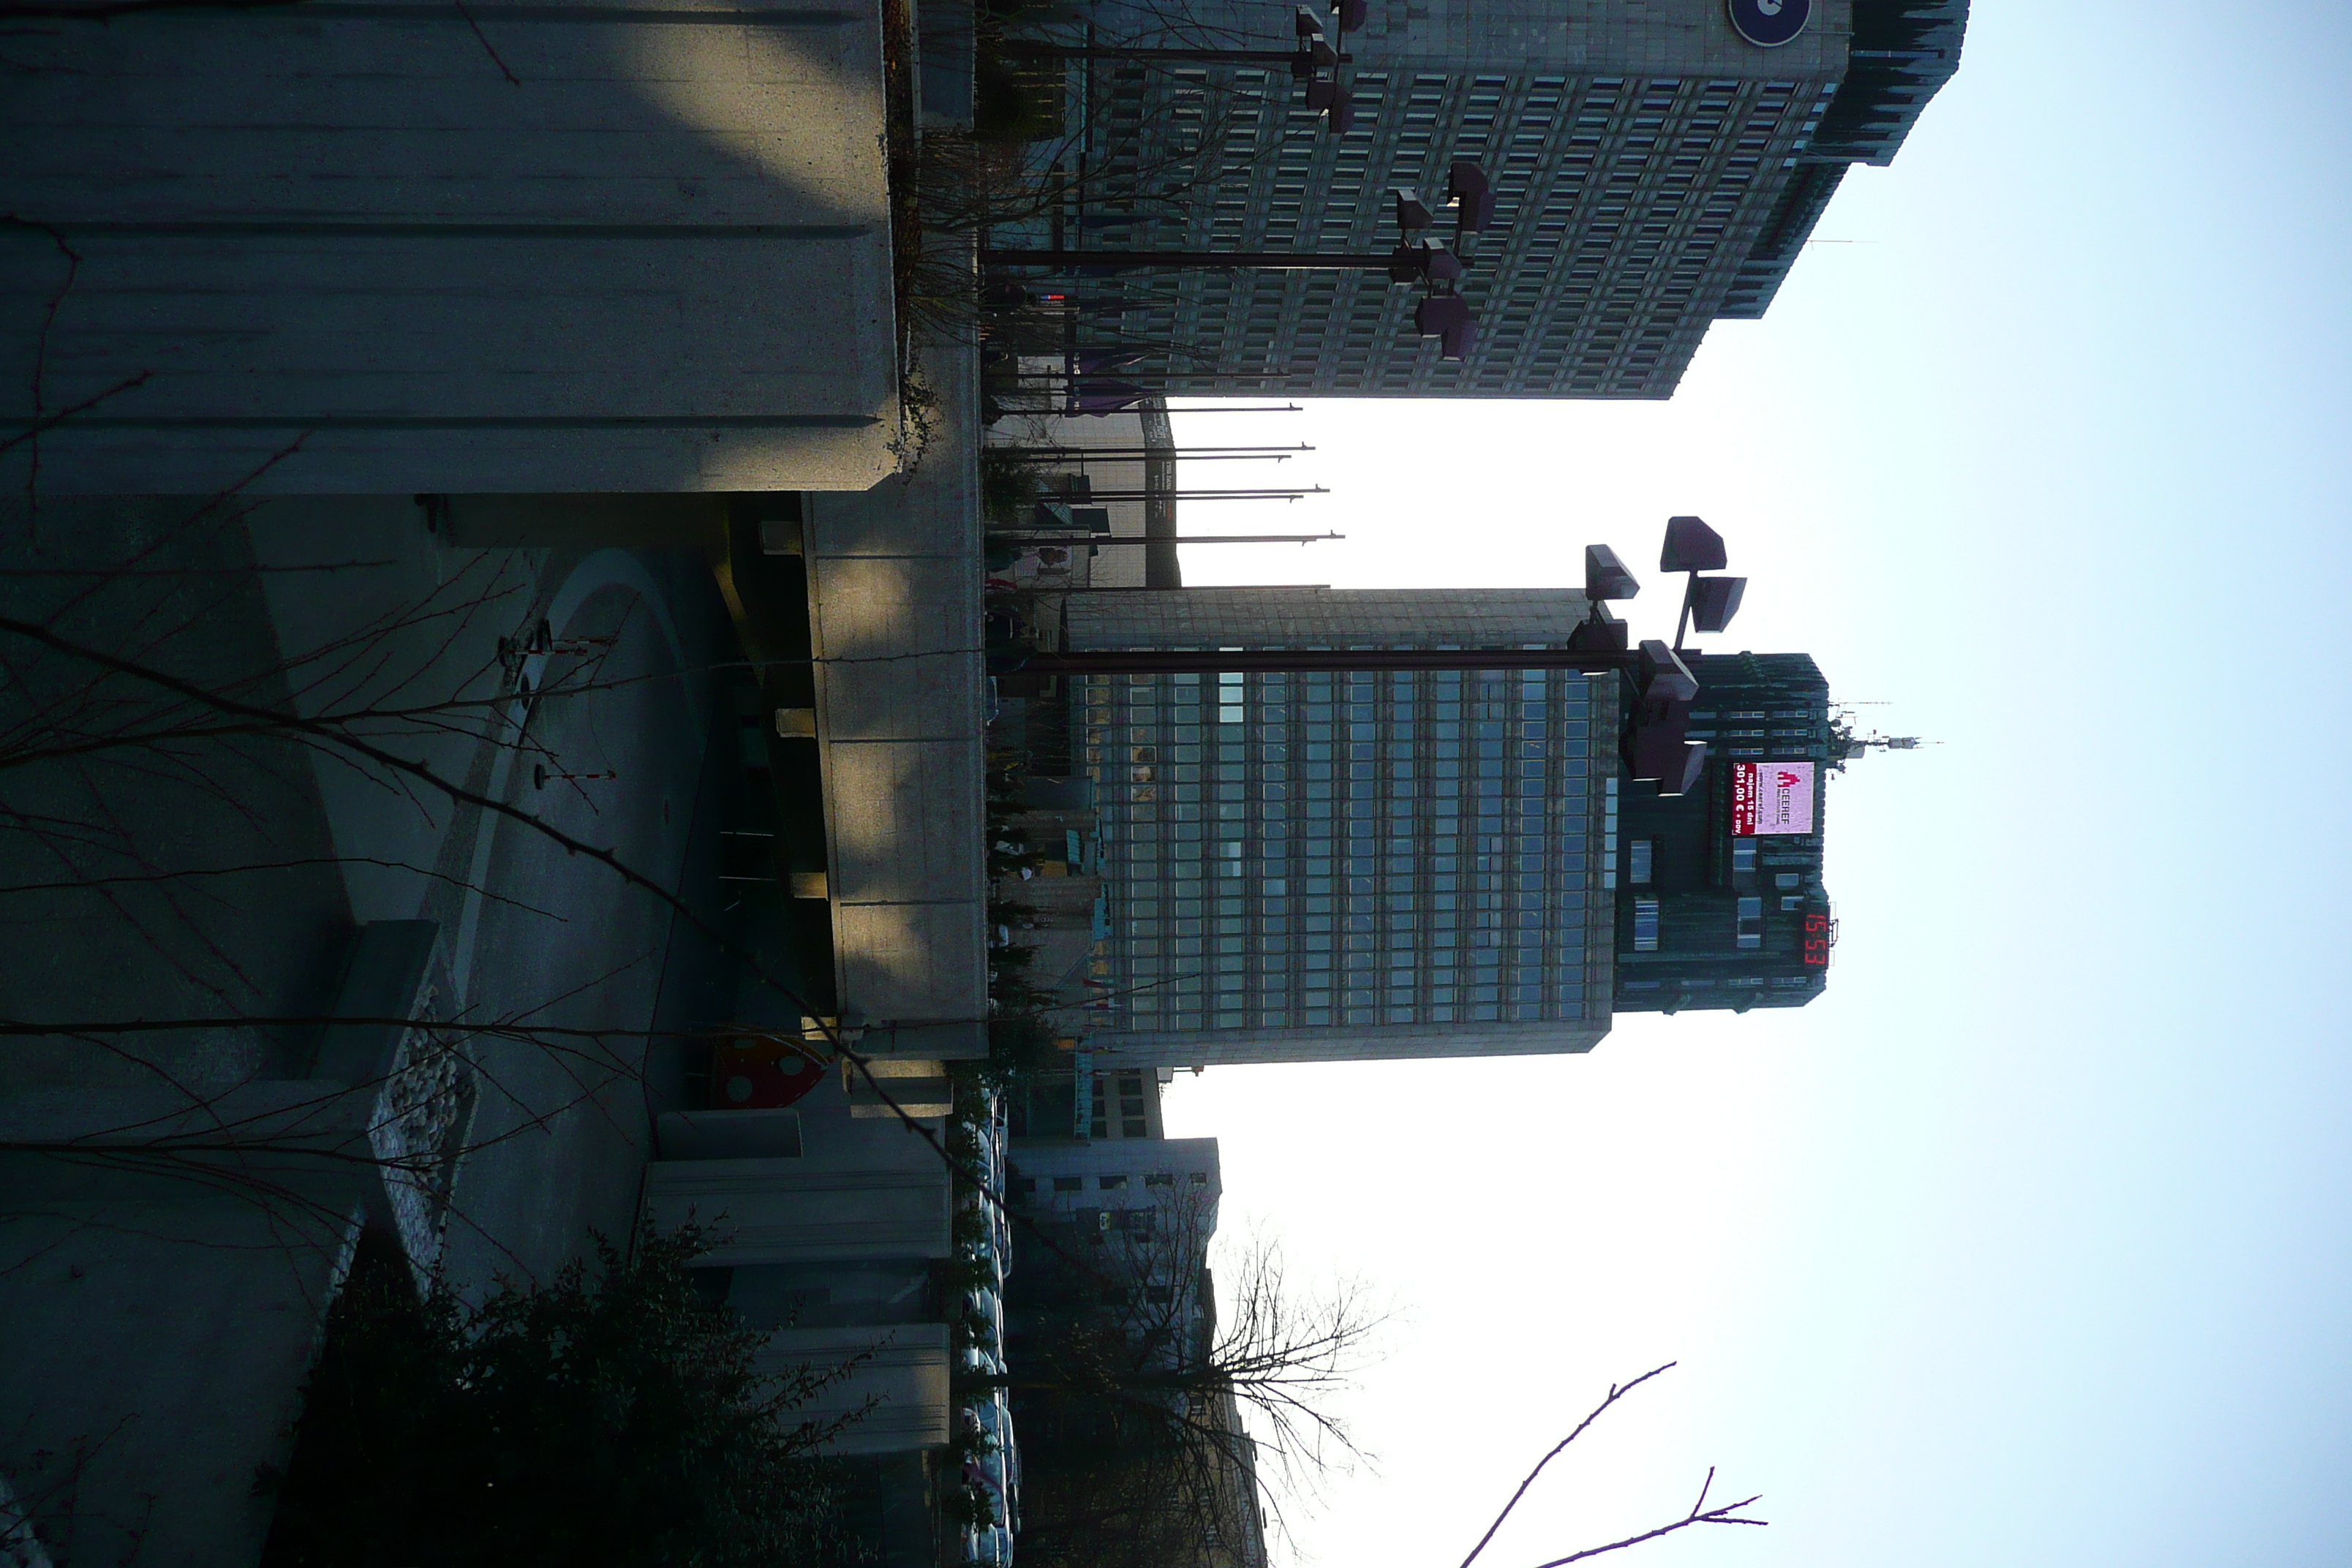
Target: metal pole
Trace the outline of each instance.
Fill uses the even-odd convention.
[[[1180,536],[1170,538],[1127,535],[1096,535],[1069,531],[1052,532],[990,532],[985,537],[993,542],[1030,544],[1060,545],[1069,547],[1114,545],[1186,544],[1284,542],[1307,543],[1348,537],[1337,532],[1308,535],[1244,535]]]
[[[1010,41],[998,45],[996,52],[1008,58],[1107,60],[1155,59],[1231,63],[1294,62],[1311,51],[1297,49],[1210,49],[1202,48],[1088,47]],[[1336,63],[1352,63],[1352,53],[1338,53]]]
[[[1092,650],[991,654],[990,673],[1039,675],[1516,669],[1570,669],[1593,674],[1635,669],[1642,655],[1637,650],[1597,652],[1565,648],[1495,648],[1491,649],[1255,649],[1234,650]]]
[[[1073,371],[1056,368],[1031,368],[1013,371],[1007,377],[1016,389],[1045,388],[1075,382],[1118,380],[1136,375],[1161,383],[1175,381],[1210,381],[1237,379],[1276,379],[1296,373],[1289,367],[1254,372],[1227,369],[1160,370],[1143,366],[1124,366],[1113,368]]]
[[[1003,445],[982,447],[982,454],[1003,453],[1024,456],[1083,458],[1096,457],[1126,459],[1185,457],[1212,460],[1270,459],[1282,461],[1297,453],[1318,450],[1311,445],[1302,444],[1294,447],[1206,447],[1162,448],[1111,447],[1104,447]]]
[[[1070,593],[1097,594],[1131,592],[1139,593],[1184,593],[1192,590],[1137,585],[1090,585],[1083,588],[1053,588],[1040,591],[1058,594]],[[1244,590],[1262,591],[1268,589],[1328,591],[1331,585],[1325,584],[1218,584],[1213,586],[1219,591]]]
[[[1039,499],[1057,503],[1083,505],[1089,501],[1126,501],[1157,499],[1183,500],[1297,500],[1306,496],[1330,493],[1326,487],[1276,489],[1172,489],[1164,491],[1143,489],[1096,489],[1087,497],[1043,496]]]
[[[1059,268],[1080,267],[1140,267],[1385,271],[1398,263],[1394,254],[1331,253],[1294,251],[1251,251],[1076,249],[1011,249],[988,247],[979,253],[982,264]]]

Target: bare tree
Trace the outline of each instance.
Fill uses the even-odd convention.
[[[1009,1388],[1024,1438],[1024,1552],[1050,1563],[1082,1560],[1150,1565],[1206,1563],[1255,1553],[1268,1525],[1280,1531],[1286,1504],[1312,1496],[1327,1468],[1360,1457],[1334,1401],[1367,1363],[1383,1319],[1356,1283],[1342,1280],[1319,1292],[1301,1289],[1276,1247],[1262,1237],[1228,1251],[1223,1291],[1210,1259],[1207,1206],[1187,1189],[1168,1188],[1139,1207],[1085,1213],[1080,1224],[1038,1219],[1024,1228],[1007,1373],[975,1380]]]
[[[1764,1526],[1769,1521],[1751,1517],[1743,1511],[1760,1500],[1760,1493],[1732,1503],[1708,1506],[1717,1471],[1710,1468],[1695,1501],[1685,1514],[1664,1524],[1619,1540],[1574,1551],[1539,1564],[1538,1568],[1553,1568],[1649,1542],[1699,1524]],[[1612,1384],[1602,1400],[1572,1430],[1539,1459],[1461,1563],[1460,1568],[1471,1568],[1545,1468],[1622,1398],[1676,1365],[1669,1362],[1622,1384]]]

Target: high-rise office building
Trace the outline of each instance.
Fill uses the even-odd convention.
[[[1831,710],[1826,679],[1807,656],[1742,654],[1691,657],[1687,664],[1700,685],[1685,734],[1710,748],[1699,785],[1676,797],[1630,786],[1622,806],[1623,847],[1617,904],[1615,1008],[1618,1012],[1803,1005],[1824,987],[1835,926],[1822,880],[1823,784],[1827,773],[1845,761],[1851,743]]]
[[[1618,677],[1558,669],[1419,670],[1381,672],[1172,673],[1076,677],[1069,682],[1075,763],[1094,779],[1105,888],[1102,933],[1085,980],[1102,999],[1087,1026],[1099,1067],[1542,1052],[1589,1049],[1608,1026],[1619,800]],[[1064,647],[1091,648],[1563,647],[1590,605],[1568,590],[1370,591],[1206,589],[1072,595]]]
[[[1670,395],[1713,321],[1761,316],[1851,163],[1888,163],[1928,100],[1958,67],[1967,0],[1790,0],[1775,14],[1807,18],[1792,38],[1769,47],[1744,36],[1727,0],[1374,0],[1368,25],[1343,38],[1354,122],[1335,136],[1309,109],[1286,65],[1097,58],[1067,64],[1071,141],[1054,144],[1073,181],[1061,208],[997,233],[995,244],[1234,251],[1385,252],[1400,241],[1390,191],[1404,185],[1437,204],[1454,159],[1476,160],[1493,181],[1494,225],[1464,244],[1468,268],[1460,288],[1481,324],[1476,345],[1458,362],[1414,330],[1415,289],[1374,272],[1200,268],[1087,278],[1073,287],[1080,345],[1142,351],[1141,372],[1173,372],[1176,391],[1659,398]],[[1293,7],[1226,3],[1174,9],[1129,2],[1090,8],[1087,26],[1059,29],[1087,45],[1289,46]]]
[[[1077,1093],[1039,1111],[1041,1122],[1104,1139],[1116,1113],[1142,1128],[1148,1069],[1213,1063],[1580,1051],[1600,1040],[1615,1012],[1802,1005],[1822,992],[1834,926],[1822,877],[1822,786],[1857,746],[1831,708],[1826,680],[1806,655],[1690,654],[1686,738],[1707,747],[1703,768],[1683,794],[1627,775],[1628,673],[1543,668],[1197,670],[1069,676],[1073,760],[1093,786],[1101,890],[1083,972],[1085,1040],[1072,1059]],[[1561,648],[1591,608],[1582,594],[1563,590],[1205,589],[1072,595],[1062,645],[1072,651]]]

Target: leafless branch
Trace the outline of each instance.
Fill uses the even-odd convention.
[[[1760,1493],[1727,1505],[1706,1506],[1716,1473],[1711,1466],[1697,1498],[1685,1516],[1655,1528],[1604,1544],[1579,1550],[1539,1564],[1537,1568],[1563,1568],[1567,1564],[1639,1545],[1699,1524],[1766,1526],[1767,1521],[1745,1516],[1742,1511],[1760,1500]],[[1580,1422],[1574,1429],[1540,1458],[1465,1559],[1460,1568],[1470,1568],[1546,1467],[1623,1397],[1676,1365],[1671,1361],[1621,1385],[1613,1384],[1601,1402]]]
[[[1540,1458],[1465,1559],[1460,1568],[1470,1568],[1546,1467],[1598,1420],[1600,1416],[1633,1390],[1669,1371],[1677,1363],[1669,1362],[1621,1385],[1612,1384],[1602,1401],[1577,1425],[1571,1432]]]
[[[1694,1525],[1709,1524],[1767,1526],[1768,1521],[1742,1516],[1739,1511],[1760,1500],[1760,1493],[1734,1503],[1707,1509],[1705,1502],[1716,1472],[1711,1466],[1697,1500],[1685,1516],[1660,1527],[1618,1541],[1572,1552],[1539,1564],[1537,1568],[1555,1568],[1658,1539]]]

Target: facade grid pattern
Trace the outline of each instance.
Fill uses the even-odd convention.
[[[1290,8],[1213,0],[1175,14],[1130,0],[1107,0],[1047,26],[1108,54],[1068,68],[1066,96],[1077,173],[1064,208],[1000,230],[999,243],[1127,249],[1310,250],[1381,257],[1399,242],[1389,192],[1401,184],[1442,201],[1445,169],[1457,157],[1478,161],[1495,184],[1496,225],[1466,243],[1463,291],[1482,328],[1467,359],[1450,363],[1412,324],[1419,289],[1391,285],[1380,271],[1148,269],[1089,278],[1076,294],[1080,346],[1139,356],[1175,392],[1631,397],[1668,396],[1713,321],[1761,316],[1853,163],[1886,163],[1958,61],[1968,0],[1817,0],[1807,29],[1788,46],[1763,50],[1738,37],[1719,0],[1442,0],[1376,8],[1370,26],[1345,39],[1354,124],[1330,136],[1283,66],[1112,58],[1121,47],[1289,47]]]
[[[1610,1015],[1618,813],[1617,678],[1558,669],[1100,674],[1071,682],[1076,763],[1094,782],[1104,846],[1105,924],[1087,976],[1098,995],[1089,1047],[1109,1062],[1345,1058],[1585,1049],[1602,1036]],[[1076,648],[1512,648],[1561,647],[1590,605],[1570,590],[1380,591],[1199,589],[1178,593],[1072,595],[1064,644]]]
[[[1422,395],[1665,397],[1715,318],[1759,312],[1794,255],[1783,200],[1847,68],[1848,6],[1827,0],[1800,46],[1765,52],[1737,39],[1716,1],[1675,0],[1638,16],[1602,4],[1437,3],[1381,12],[1368,33],[1349,37],[1354,127],[1329,136],[1282,67],[1099,61],[1073,68],[1073,101],[1091,107],[1087,155],[1103,174],[1060,220],[1075,244],[1108,247],[1385,252],[1399,241],[1389,193],[1400,184],[1442,201],[1447,165],[1475,158],[1495,181],[1496,224],[1463,247],[1469,266],[1460,287],[1482,323],[1478,345],[1465,362],[1447,362],[1412,325],[1419,289],[1394,286],[1378,272],[1214,270],[1125,274],[1089,289],[1086,334],[1099,342],[1156,346],[1180,391]],[[1211,5],[1184,42],[1260,44],[1271,13]],[[1111,6],[1093,36],[1166,40],[1164,21],[1136,18],[1122,29]],[[1105,199],[1121,169],[1138,171],[1131,199]]]
[[[1481,321],[1480,343],[1465,362],[1446,362],[1412,323],[1420,292],[1369,272],[1185,272],[1135,290],[1118,323],[1123,341],[1176,344],[1171,366],[1216,366],[1221,374],[1187,377],[1187,390],[1416,395],[1441,391],[1499,396],[1669,396],[1764,232],[1782,181],[1834,89],[1825,82],[1490,76],[1361,72],[1359,93],[1381,92],[1399,106],[1366,112],[1370,125],[1338,139],[1315,137],[1312,120],[1287,107],[1286,81],[1269,73],[1238,71],[1230,91],[1256,101],[1264,124],[1230,141],[1214,197],[1192,204],[1183,245],[1200,248],[1383,251],[1397,243],[1390,190],[1407,185],[1436,200],[1454,158],[1478,158],[1496,179],[1496,226],[1464,247],[1468,264],[1460,289]],[[1162,225],[1149,243],[1174,245]]]
[[[1588,1019],[1588,972],[1609,954],[1589,936],[1611,921],[1597,831],[1615,811],[1614,778],[1593,779],[1592,677],[1540,671],[1089,677],[1082,694],[1086,763],[1104,821],[1112,932],[1105,956],[1118,1017],[1139,1028],[1186,1030]]]

